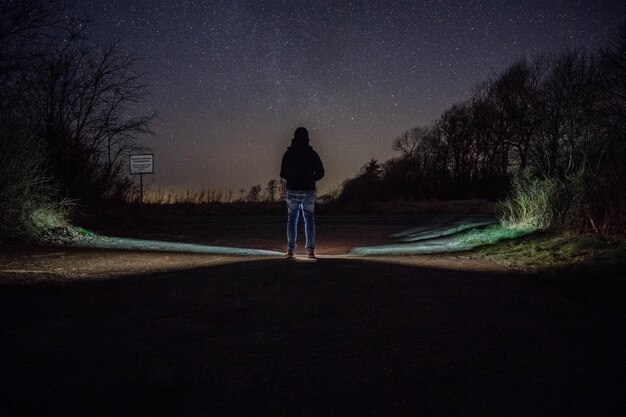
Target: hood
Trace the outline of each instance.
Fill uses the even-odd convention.
[[[308,149],[312,147],[309,144],[309,140],[308,138],[298,137],[294,137],[291,142],[291,147],[290,145],[289,149]]]

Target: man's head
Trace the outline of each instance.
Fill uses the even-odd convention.
[[[294,133],[294,138],[300,140],[308,140],[309,138],[309,134],[307,129],[303,127],[300,127],[296,129]]]

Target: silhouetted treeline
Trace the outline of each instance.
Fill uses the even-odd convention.
[[[531,177],[556,179],[564,183],[573,185],[572,193],[580,193],[580,209],[586,213],[582,220],[596,224],[623,224],[626,211],[625,196],[626,172],[626,24],[622,26],[606,47],[596,52],[567,50],[559,54],[519,60],[498,75],[478,85],[469,99],[451,106],[436,120],[429,125],[416,127],[402,134],[393,141],[393,148],[400,155],[385,162],[371,161],[364,166],[357,176],[344,182],[341,198],[345,201],[371,201],[435,199],[501,198],[509,192],[511,178],[522,172]]]

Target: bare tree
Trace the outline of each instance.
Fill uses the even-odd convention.
[[[591,227],[600,228],[604,232],[624,232],[626,228],[624,221],[626,217],[626,192],[623,187],[626,182],[626,23],[624,23],[610,41],[608,46],[600,51],[599,75],[597,85],[599,94],[596,107],[597,113],[596,121],[599,140],[594,141],[598,146],[590,148],[596,152],[589,152],[594,163],[588,168],[594,180],[589,182],[591,190],[586,207],[589,220],[595,220]]]
[[[524,59],[513,64],[504,74],[501,82],[508,92],[506,111],[511,124],[511,144],[516,154],[511,162],[518,166],[518,170],[524,170],[528,164],[530,147],[534,140],[541,124],[542,116],[539,110],[539,102],[541,95],[541,86],[548,69],[548,62],[545,57],[541,56],[530,62]]]
[[[246,200],[249,202],[258,203],[261,199],[262,189],[261,185],[253,185],[248,192]]]
[[[120,42],[101,48],[91,47],[82,41],[60,42],[51,47],[41,59],[29,79],[30,88],[27,104],[40,122],[41,137],[46,141],[53,176],[58,179],[67,195],[89,201],[97,200],[112,192],[125,174],[125,157],[131,149],[136,148],[135,140],[138,136],[151,134],[150,123],[155,114],[132,116],[132,107],[144,98],[147,87],[137,69],[139,58],[126,52]]]
[[[463,103],[454,105],[444,112],[436,124],[436,128],[439,133],[439,147],[443,151],[440,155],[439,163],[452,175],[457,187],[464,187],[463,181],[470,176],[471,169],[474,164],[472,160],[476,155],[476,146],[475,137],[472,133],[471,128],[471,107],[466,103]]]
[[[604,120],[610,127],[624,131],[626,128],[626,22],[621,25],[618,32],[609,43],[608,47],[604,48],[600,51],[600,66],[601,76],[598,84],[601,92],[598,108]]]
[[[271,179],[267,184],[265,191],[265,197],[266,201],[270,202],[274,202],[276,199],[278,181],[275,179]]]
[[[79,38],[84,35],[84,29],[86,22],[82,19],[67,14],[67,2],[63,0],[0,0],[0,83],[3,87],[0,93],[0,109],[5,116],[7,111],[13,109],[15,102],[20,100],[25,85],[20,82],[25,72],[30,71],[37,60],[50,44],[61,38],[68,40]]]
[[[541,123],[536,140],[531,149],[536,166],[543,176],[550,177],[566,174],[581,167],[578,163],[584,157],[581,153],[583,143],[589,141],[590,132],[588,128],[591,124],[595,96],[594,87],[594,81],[597,68],[593,58],[583,52],[575,51],[568,51],[553,59],[545,79],[541,86],[542,93],[539,102],[538,109],[541,115]]]
[[[280,201],[284,201],[286,199],[287,191],[286,184],[286,180],[282,179],[280,179],[279,182],[279,199]]]
[[[421,156],[423,153],[425,144],[425,140],[430,130],[426,127],[418,126],[404,132],[393,141],[392,148],[403,156],[414,162],[417,166],[421,166]]]
[[[417,200],[423,191],[425,186],[424,182],[434,169],[434,153],[432,145],[436,142],[433,135],[433,128],[422,126],[418,126],[404,132],[394,140],[392,147],[395,151],[399,152],[403,161],[397,161],[383,168],[388,174],[395,175],[395,169],[402,165],[404,173],[399,175],[403,177],[401,183],[402,193],[407,199],[410,195]],[[385,187],[389,187],[388,183]]]

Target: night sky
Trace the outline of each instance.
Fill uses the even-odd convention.
[[[92,20],[90,38],[103,43],[126,34],[127,48],[146,57],[141,69],[146,72],[151,94],[137,111],[157,111],[160,118],[153,126],[157,136],[140,141],[154,150],[156,174],[147,179],[152,189],[246,188],[278,177],[280,161],[296,127],[305,125],[310,131],[311,143],[323,159],[327,174],[317,187],[322,192],[337,186],[373,157],[383,161],[392,156],[391,141],[406,129],[435,120],[449,105],[469,97],[474,86],[519,58],[574,47],[594,48],[604,44],[626,15],[626,1],[402,1],[202,0],[179,1],[87,0],[74,5]]]

